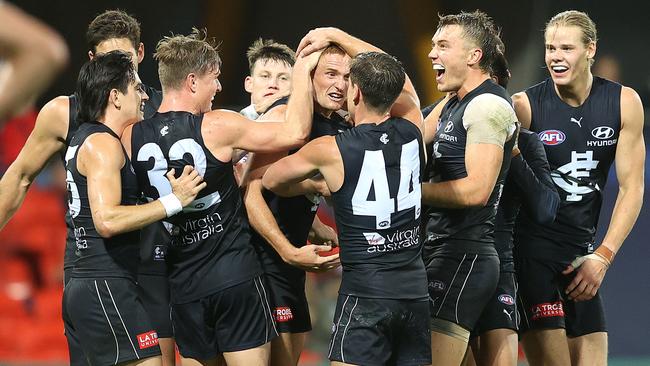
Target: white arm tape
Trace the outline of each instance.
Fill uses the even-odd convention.
[[[607,263],[604,259],[597,255],[592,253],[584,256],[579,257],[575,258],[571,264],[571,266],[575,269],[576,269],[582,265],[587,259],[590,259],[598,261],[604,264],[609,267],[609,263]]]
[[[182,204],[180,200],[172,193],[167,195],[159,198],[160,202],[163,204],[168,218],[182,211]]]

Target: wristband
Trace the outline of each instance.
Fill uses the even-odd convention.
[[[168,218],[182,211],[182,204],[178,198],[172,193],[167,195],[159,198],[159,200],[163,205]]]
[[[610,263],[612,263],[616,253],[604,245],[602,243],[595,251],[594,253],[600,256],[606,260]]]

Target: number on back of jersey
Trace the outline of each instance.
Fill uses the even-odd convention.
[[[68,204],[70,216],[75,219],[79,214],[81,208],[81,204],[80,197],[77,185],[74,181],[72,174],[67,168],[69,161],[75,156],[78,149],[79,145],[75,146],[70,146],[66,151],[65,157],[66,171],[66,183],[68,194]]]
[[[390,196],[389,181],[383,151],[365,151],[363,162],[357,184],[352,197],[352,207],[354,215],[375,217],[377,229],[387,229],[391,227],[391,214],[413,208],[415,209],[415,219],[419,218],[421,209],[420,163],[419,146],[417,139],[402,146],[401,158],[399,169],[400,175],[399,187],[396,198]],[[370,192],[374,192],[374,200],[372,196]]]
[[[160,147],[155,143],[147,143],[141,147],[137,155],[137,161],[146,162],[153,158],[154,160],[154,165],[147,173],[150,185],[157,190],[159,197],[164,196],[172,192],[171,185],[165,175],[169,169],[167,161]],[[170,160],[182,160],[185,154],[190,154],[194,162],[194,167],[200,176],[204,176],[207,168],[207,159],[205,153],[200,145],[193,139],[186,138],[175,142],[170,148],[168,154]],[[220,202],[221,198],[219,192],[216,191],[211,194],[194,201],[183,209],[183,212],[187,212],[200,211]],[[150,201],[154,197],[148,197]]]

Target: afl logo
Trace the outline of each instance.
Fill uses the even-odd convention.
[[[447,133],[451,132],[454,128],[453,122],[450,120],[449,120],[446,125],[444,129],[444,132]]]
[[[506,305],[512,305],[514,304],[514,300],[513,297],[507,294],[503,294],[498,296],[498,300],[502,303]]]
[[[553,146],[554,145],[558,145],[565,141],[566,135],[562,131],[556,130],[545,130],[538,134],[540,141],[545,145]]]
[[[606,139],[611,138],[614,134],[615,133],[613,128],[605,126],[595,127],[591,132],[592,136],[598,139]]]

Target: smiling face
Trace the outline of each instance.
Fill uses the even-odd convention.
[[[328,117],[333,112],[342,109],[346,102],[346,97],[348,88],[351,58],[347,55],[336,53],[328,53],[322,55],[314,72],[313,80],[315,105],[316,110]]]
[[[594,42],[589,42],[586,46],[582,40],[582,30],[576,26],[555,25],[548,28],[545,33],[545,62],[554,83],[561,86],[569,85],[578,79],[588,77],[591,60],[595,56],[596,46]]]
[[[123,96],[123,102],[120,110],[126,115],[128,115],[129,123],[133,123],[140,121],[144,118],[144,112],[145,102],[149,99],[144,89],[144,87],[136,71],[134,80],[128,85],[127,92]]]
[[[259,59],[254,63],[252,74],[245,79],[245,88],[247,92],[251,93],[251,101],[253,105],[266,104],[263,102],[278,95],[288,95],[291,87],[291,77],[292,67],[285,62],[271,59]]]
[[[196,84],[196,97],[198,104],[199,113],[206,113],[212,110],[212,103],[215,95],[222,90],[222,87],[219,80],[220,70],[217,66],[213,68],[209,68],[203,75],[197,76],[195,80]]]
[[[437,31],[432,39],[432,49],[428,55],[432,63],[432,67],[436,73],[436,79],[438,90],[442,92],[454,92],[459,90],[465,81],[468,69],[468,62],[470,55],[470,50],[465,41],[463,35],[463,28],[458,25],[445,25]]]

